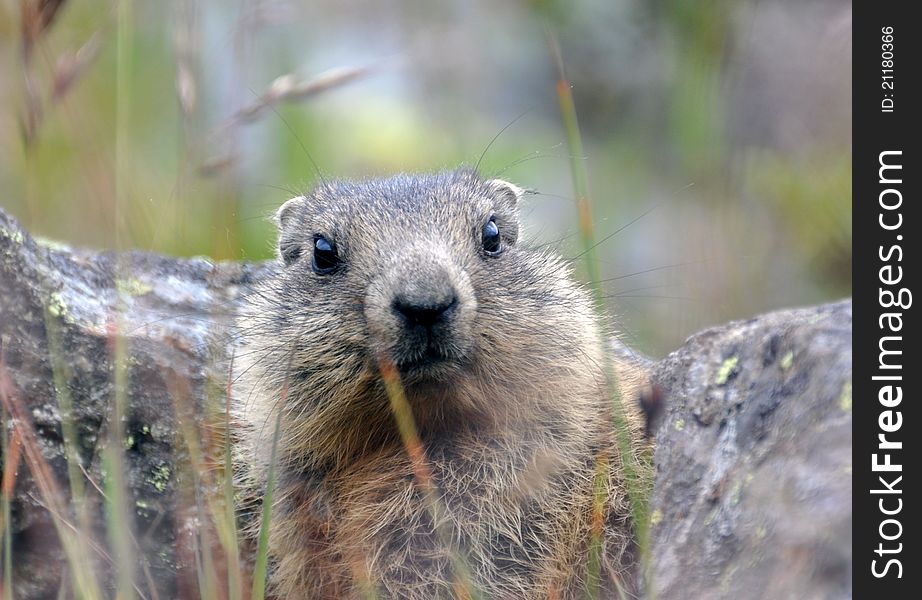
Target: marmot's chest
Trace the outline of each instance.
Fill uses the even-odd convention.
[[[563,586],[576,554],[584,551],[592,507],[592,473],[573,463],[576,458],[525,457],[472,461],[459,458],[431,460],[432,476],[438,494],[432,498],[423,493],[403,450],[370,459],[331,481],[301,489],[297,500],[279,513],[299,524],[303,540],[289,539],[303,553],[312,554],[304,563],[316,565],[329,590],[345,589],[364,579],[384,590],[396,590],[411,586],[420,590],[419,597],[440,597],[457,582],[457,566],[464,565],[475,585],[491,597],[546,597],[550,588]]]

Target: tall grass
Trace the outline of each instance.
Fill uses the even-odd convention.
[[[617,378],[610,350],[607,345],[607,335],[611,331],[599,263],[588,175],[583,144],[570,83],[566,78],[562,54],[553,30],[548,27],[549,44],[556,63],[558,76],[556,89],[570,156],[570,163],[583,259],[588,276],[599,329],[603,334],[603,364],[609,396],[619,457],[632,513],[636,539],[642,556],[646,554],[647,540],[648,507],[646,502],[648,482],[644,482],[640,477],[631,431],[620,395]],[[607,492],[603,483],[610,465],[604,457],[599,458],[596,473],[596,493],[593,534],[590,551],[588,596],[596,599],[600,591],[600,559],[599,554],[601,527],[597,523],[604,504],[604,496]]]
[[[4,467],[0,484],[0,531],[2,531],[2,557],[3,571],[2,594],[3,600],[9,600],[13,598],[12,576],[12,562],[13,558],[11,512],[11,502],[21,455],[21,445],[15,428],[7,426],[11,423],[4,402],[0,407],[0,450],[4,459]],[[0,362],[2,362],[2,344],[0,344]]]
[[[13,437],[22,447],[25,462],[39,490],[40,497],[35,499],[50,515],[67,562],[70,581],[69,589],[78,597],[94,599],[102,598],[101,589],[88,559],[87,547],[104,558],[111,560],[108,555],[91,540],[82,535],[69,518],[69,511],[63,494],[51,468],[43,454],[29,415],[17,394],[6,369],[5,361],[0,354],[0,401],[12,427]],[[4,483],[9,482],[10,488],[3,490],[8,505],[14,480],[4,463]],[[12,524],[5,519],[5,535],[9,535]],[[9,572],[12,577],[12,558]]]
[[[223,439],[224,468],[223,483],[223,495],[224,526],[219,528],[220,539],[228,559],[228,600],[242,600],[244,591],[243,575],[241,570],[240,541],[237,527],[235,493],[232,473],[234,474],[231,432],[231,406],[233,378],[234,358],[233,353],[229,362],[225,392],[224,434]],[[273,436],[273,454],[277,449],[278,423]],[[268,493],[275,491],[270,487]]]
[[[267,582],[269,550],[268,546],[276,477],[276,464],[279,433],[283,411],[279,411],[276,418],[272,441],[271,460],[267,476],[266,489],[262,502],[260,525],[253,578],[253,584],[251,596],[251,600],[262,600],[265,596]]]
[[[269,467],[267,477],[265,494],[262,500],[260,524],[256,551],[251,600],[264,600],[267,582],[269,553],[269,536],[270,532],[273,501],[275,489],[278,449],[278,444],[281,428],[281,420],[285,410],[280,408],[276,416],[273,433]],[[284,406],[288,393],[289,386],[290,362],[286,372],[286,377],[279,400],[279,405]]]
[[[423,445],[417,430],[411,407],[406,397],[397,368],[390,357],[381,353],[378,357],[379,372],[384,381],[390,402],[390,406],[413,471],[416,484],[419,489],[441,545],[448,550],[455,578],[454,591],[459,600],[471,600],[481,598],[482,594],[475,586],[467,559],[453,541],[455,536],[450,526],[451,520],[445,518],[447,508],[441,500]]]

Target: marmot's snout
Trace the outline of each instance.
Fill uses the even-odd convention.
[[[448,324],[458,304],[458,300],[454,290],[445,286],[446,290],[426,290],[431,293],[423,294],[397,294],[392,303],[392,308],[407,330],[413,331],[423,330],[429,333],[430,337]]]
[[[437,255],[430,254],[402,260],[389,273],[385,273],[369,293],[367,316],[374,331],[400,369],[406,374],[415,375],[459,364],[465,358],[470,348],[470,323],[476,305],[464,273]]]

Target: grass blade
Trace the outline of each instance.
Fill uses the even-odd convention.
[[[438,491],[434,482],[431,469],[425,455],[425,451],[417,430],[410,405],[405,396],[397,368],[387,355],[378,355],[378,365],[390,401],[391,409],[397,423],[400,435],[410,460],[416,483],[422,494],[440,542],[449,552],[455,578],[454,591],[457,598],[470,599],[480,598],[481,594],[474,586],[470,568],[460,551],[452,543],[453,534],[448,528],[449,521],[440,517],[447,510],[439,500]]]
[[[276,463],[282,411],[280,410],[277,415],[273,434],[271,454],[271,461],[267,477],[266,490],[262,503],[262,510],[256,557],[253,575],[253,586],[250,600],[263,600],[265,595],[268,559],[268,542],[273,496],[276,474]]]
[[[582,159],[585,155],[570,83],[566,78],[560,48],[553,31],[549,27],[548,32],[549,43],[558,69],[556,89],[570,156],[570,162],[578,219],[581,244],[583,249],[581,255],[584,259],[597,320],[603,335],[609,331],[605,298],[600,282],[599,263],[596,252],[597,248],[589,189],[589,178],[585,163]],[[630,429],[620,396],[617,379],[611,355],[606,346],[603,353],[604,368],[612,411],[617,446],[634,523],[635,533],[642,557],[646,553],[647,521],[646,488],[640,478],[637,460],[634,452]],[[595,584],[588,589],[589,596],[595,598],[599,593],[599,577],[589,572],[589,579]],[[598,486],[603,473],[597,471],[596,477]],[[590,567],[599,562],[590,560]]]

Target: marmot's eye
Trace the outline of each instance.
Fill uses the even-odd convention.
[[[495,217],[491,217],[482,230],[482,245],[485,252],[490,255],[496,255],[503,251],[502,243],[498,226],[495,221]]]
[[[316,236],[314,243],[314,248],[312,265],[314,271],[318,274],[327,274],[333,271],[339,264],[339,257],[335,248],[331,242],[322,236]]]

